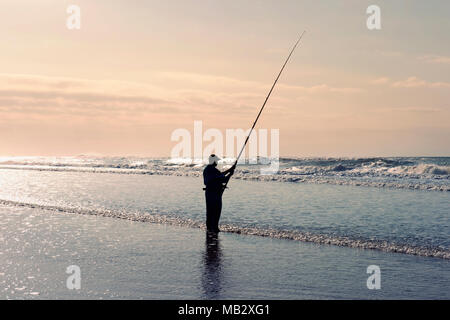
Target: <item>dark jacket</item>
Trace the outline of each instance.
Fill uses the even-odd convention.
[[[206,187],[206,191],[217,192],[222,192],[223,190],[223,184],[227,182],[228,178],[214,166],[212,165],[207,165],[204,170],[203,173],[204,183]]]

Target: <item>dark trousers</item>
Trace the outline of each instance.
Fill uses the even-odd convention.
[[[222,205],[222,192],[211,191],[205,190],[206,206],[206,225],[208,231],[218,231],[218,226],[221,213]]]

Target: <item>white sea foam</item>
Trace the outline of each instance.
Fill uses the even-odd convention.
[[[293,230],[285,230],[273,228],[244,227],[231,224],[222,224],[221,227],[222,232],[289,240],[307,242],[324,245],[333,245],[361,249],[367,249],[407,254],[428,257],[432,257],[446,259],[450,259],[450,250],[438,247],[427,247],[396,243],[382,240],[353,239],[349,237],[336,236],[324,234],[319,234],[304,232]],[[57,212],[100,216],[142,222],[164,224],[205,229],[204,223],[195,220],[160,214],[156,212],[145,212],[118,210],[96,209],[90,209],[78,207],[67,207],[38,204],[5,200],[0,200],[0,205],[7,206],[32,208]]]
[[[260,169],[265,166],[261,164],[251,165],[247,164],[239,165],[234,177],[238,179],[260,181],[269,181],[301,183],[325,183],[330,184],[390,188],[441,191],[450,191],[450,158],[446,157],[442,158],[357,158],[353,159],[333,158],[280,158],[280,169],[275,175],[260,175]],[[123,157],[119,158],[73,157],[54,158],[38,157],[0,158],[0,169],[9,169],[53,171],[89,172],[102,173],[164,175],[190,176],[197,177],[201,175],[203,167],[202,162],[193,162],[188,159],[143,158]],[[224,168],[228,168],[233,159],[227,158],[223,163]]]

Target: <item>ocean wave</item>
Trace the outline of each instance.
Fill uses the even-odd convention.
[[[322,245],[332,245],[360,249],[375,250],[394,253],[399,253],[427,257],[450,259],[450,250],[437,247],[412,246],[412,245],[396,243],[380,240],[353,239],[349,237],[334,236],[323,234],[317,234],[292,230],[283,230],[272,228],[244,227],[231,224],[221,224],[221,232],[253,236],[265,237],[295,241],[307,242]],[[158,214],[157,212],[132,212],[123,210],[89,209],[78,207],[67,207],[21,202],[6,200],[0,200],[0,205],[45,210],[56,212],[100,216],[140,222],[164,224],[186,227],[205,229],[204,223],[190,219],[167,215]]]
[[[303,183],[342,185],[364,187],[390,188],[397,189],[419,190],[430,191],[450,191],[450,184],[447,177],[440,180],[419,179],[400,177],[391,175],[387,177],[380,177],[357,174],[353,175],[329,175],[305,173],[295,173],[296,169],[292,169],[294,173],[282,169],[278,174],[270,175],[262,175],[257,171],[253,171],[242,169],[234,174],[233,178],[241,180],[270,182]],[[111,167],[107,168],[103,167],[82,167],[34,166],[12,165],[14,166],[0,165],[0,169],[41,171],[60,172],[67,172],[117,174],[140,175],[160,175],[173,176],[200,177],[202,174],[201,168],[193,167],[164,167],[149,169],[142,169],[123,167]]]
[[[450,191],[450,157],[440,158],[280,158],[278,172],[272,175],[261,175],[260,169],[267,166],[260,163],[251,164],[247,163],[239,165],[234,177],[243,180],[288,182],[301,183],[301,182],[388,188],[439,191]],[[29,157],[27,158],[0,158],[0,169],[17,169],[24,170],[57,171],[132,174],[192,176],[196,177],[200,176],[204,167],[202,163],[193,162],[188,159],[146,158],[121,157],[87,158],[66,157],[62,158]],[[228,159],[224,164],[224,168],[228,168],[233,159]]]

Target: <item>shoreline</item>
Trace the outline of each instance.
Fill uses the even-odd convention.
[[[449,299],[447,283],[449,262],[441,259],[425,259],[421,257],[300,242],[293,242],[261,237],[245,237],[229,233],[219,234],[217,241],[208,242],[203,230],[170,225],[150,224],[93,216],[84,216],[70,213],[64,214],[38,209],[1,206],[0,211],[3,244],[0,256],[3,262],[1,267],[0,280],[4,289],[0,294],[0,299],[223,299],[400,299],[404,298],[421,299]],[[382,290],[367,290],[366,285],[367,276],[366,267],[374,264],[381,266],[383,281]],[[66,286],[66,268],[70,265],[78,265],[81,270],[81,290],[69,290]]]
[[[348,237],[340,237],[294,231],[295,230],[283,230],[241,227],[230,224],[220,224],[221,233],[226,233],[284,240],[322,245],[329,245],[354,249],[371,250],[389,253],[404,254],[427,258],[435,258],[439,259],[450,260],[450,251],[444,249],[415,246],[410,246],[402,244],[390,243],[386,241],[379,241],[359,239],[351,239]],[[204,223],[188,219],[183,219],[155,213],[148,213],[108,210],[62,207],[27,203],[5,200],[0,200],[0,205],[14,207],[36,209],[64,213],[68,213],[106,217],[144,223],[148,223],[191,228],[206,230]]]

